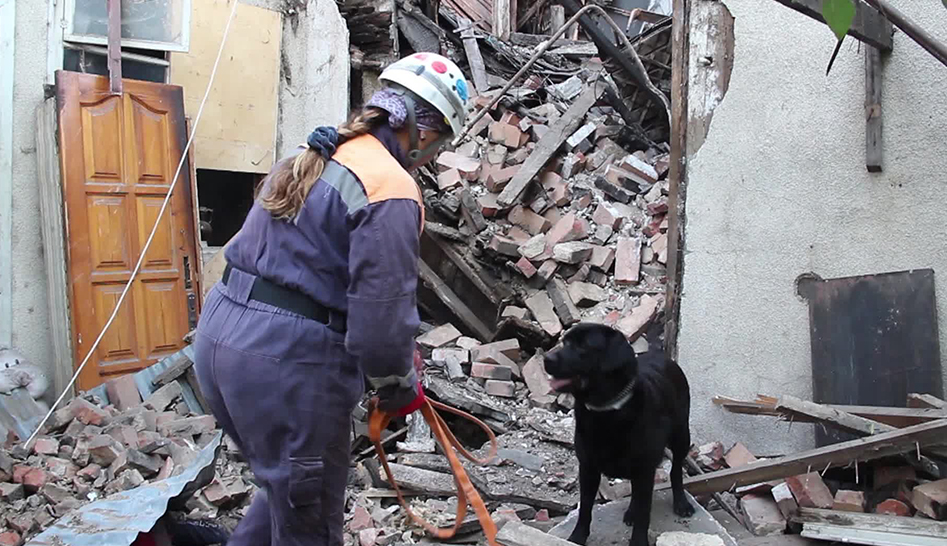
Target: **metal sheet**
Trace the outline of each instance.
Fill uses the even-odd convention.
[[[28,543],[27,546],[128,546],[134,542],[140,533],[148,532],[166,512],[169,500],[180,494],[189,483],[195,480],[201,471],[213,463],[216,450],[221,443],[222,432],[218,431],[213,440],[201,450],[193,463],[180,475],[158,482],[145,485],[92,503],[78,509],[62,518],[51,527]]]
[[[798,291],[809,303],[813,388],[813,400],[818,403],[904,407],[909,392],[928,393],[942,398],[943,388],[933,270],[925,269],[823,280],[814,275],[807,275],[798,281]],[[819,446],[854,438],[850,435],[816,428]]]
[[[33,399],[24,388],[18,388],[7,394],[0,394],[0,435],[0,446],[7,438],[7,434],[12,431],[20,440],[24,440],[30,436],[46,413]]]

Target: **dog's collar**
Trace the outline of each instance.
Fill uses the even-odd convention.
[[[586,403],[585,404],[586,409],[593,412],[601,412],[614,411],[621,408],[630,401],[633,396],[633,392],[636,385],[637,380],[633,379],[627,386],[610,401],[608,403],[601,405],[597,405]]]

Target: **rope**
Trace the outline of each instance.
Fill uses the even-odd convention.
[[[63,391],[25,443],[24,448],[28,448],[59,405],[70,391],[84,368],[89,362],[118,313],[143,263],[145,257],[156,234],[160,222],[166,210],[179,179],[182,168],[188,156],[188,152],[194,140],[197,128],[212,87],[239,0],[233,0],[233,4],[210,77],[208,84],[194,121],[188,141],[183,151],[172,181],[150,234],[142,250],[138,260],[129,280],[121,294],[111,315],[80,365]]]

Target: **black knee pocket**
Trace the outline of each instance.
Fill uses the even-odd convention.
[[[299,458],[290,458],[289,501],[291,507],[295,509],[304,508],[317,511],[321,505],[324,488],[324,462],[322,457],[301,457]]]

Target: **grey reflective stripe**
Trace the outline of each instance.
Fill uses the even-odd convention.
[[[326,162],[323,172],[320,178],[338,191],[340,196],[348,209],[348,213],[351,214],[368,205],[368,198],[362,185],[356,177],[349,170],[338,163],[330,160]]]
[[[412,366],[407,374],[402,376],[392,375],[381,377],[376,377],[368,376],[367,378],[369,382],[374,389],[379,389],[386,386],[393,385],[404,387],[413,387],[417,382],[417,375],[413,365]]]

